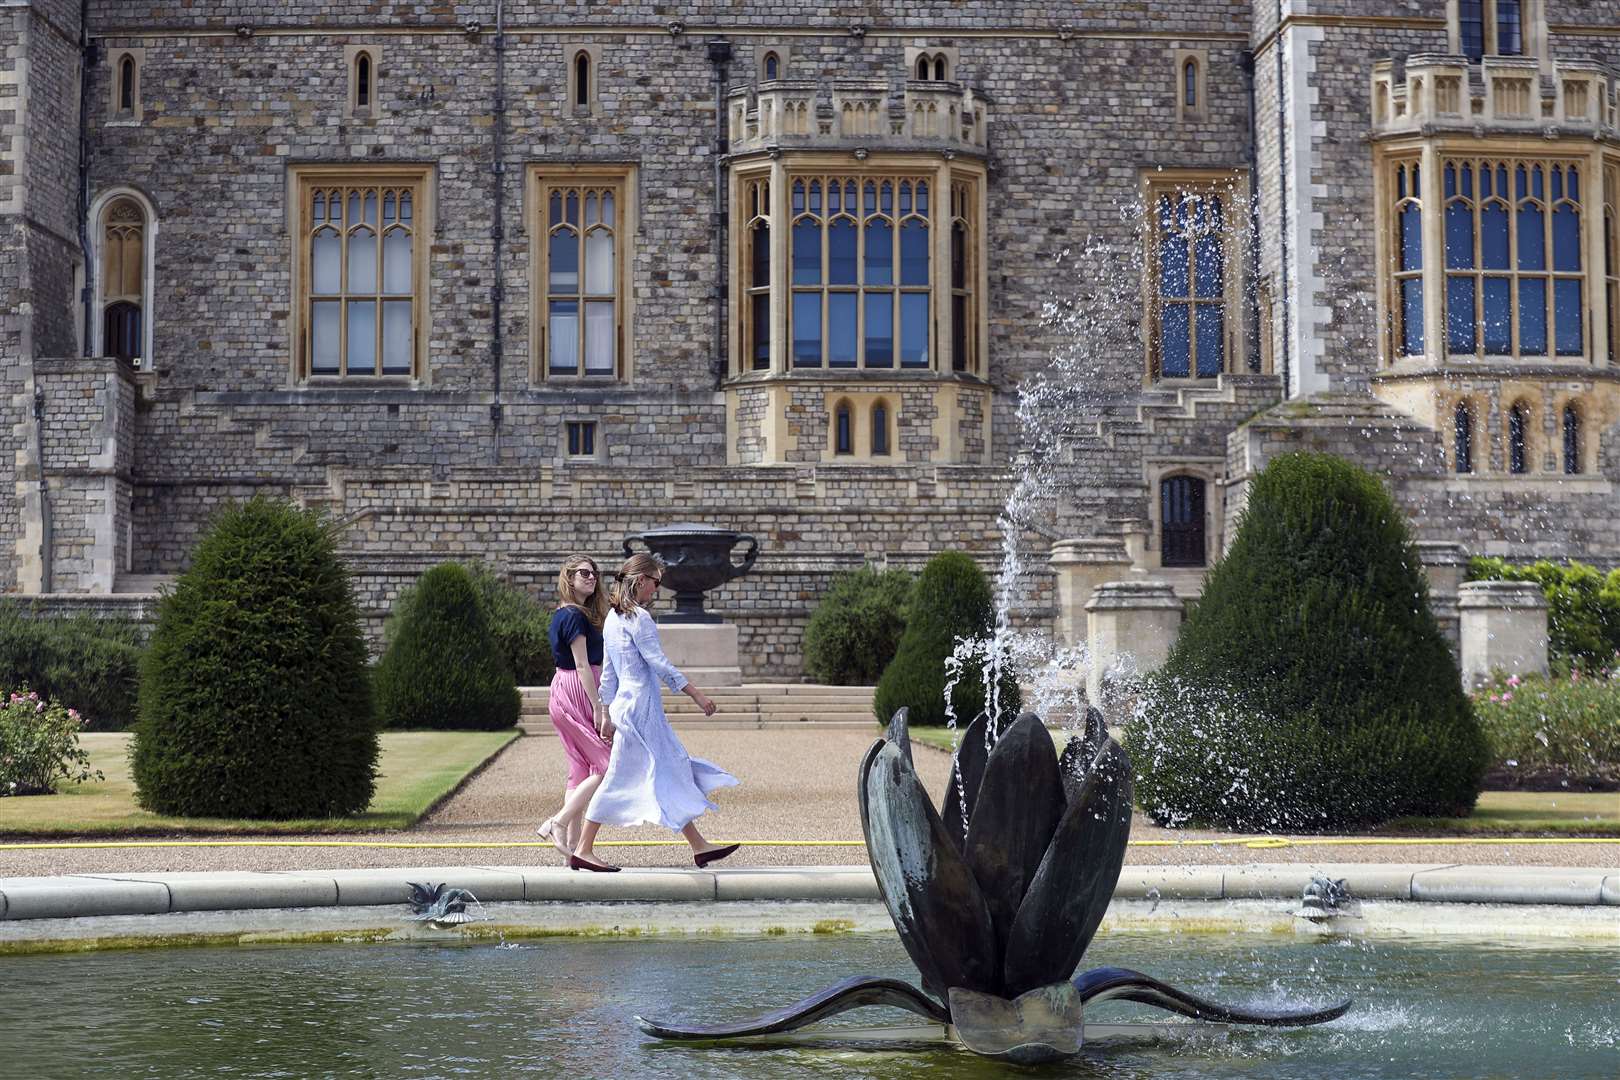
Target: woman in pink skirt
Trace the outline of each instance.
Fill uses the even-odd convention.
[[[609,763],[610,746],[596,726],[603,651],[602,628],[608,607],[595,562],[584,555],[575,555],[564,561],[559,578],[559,605],[550,622],[549,635],[556,668],[550,687],[549,714],[570,765],[563,808],[539,826],[538,832],[566,855],[571,854],[580,832],[583,812],[600,783]]]

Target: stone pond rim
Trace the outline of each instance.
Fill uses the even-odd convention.
[[[703,594],[749,572],[758,556],[759,542],[752,535],[735,530],[691,522],[682,522],[624,537],[623,548],[626,558],[634,553],[634,542],[639,541],[666,563],[663,586],[675,592],[675,609],[658,617],[660,623],[721,623],[720,617],[707,612],[703,606]],[[741,542],[748,543],[740,565],[731,562],[731,551]]]

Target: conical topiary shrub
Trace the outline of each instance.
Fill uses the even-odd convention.
[[[1234,543],[1210,575],[1165,665],[1146,680],[1140,709],[1127,728],[1126,746],[1138,771],[1138,804],[1161,823],[1199,823],[1244,830],[1321,830],[1366,826],[1402,815],[1465,815],[1474,803],[1488,754],[1452,655],[1428,606],[1427,584],[1404,520],[1378,478],[1338,458],[1304,453],[1280,456],[1255,478]]]
[[[906,611],[906,627],[895,656],[881,674],[874,697],[874,711],[881,720],[907,707],[911,724],[942,724],[948,721],[945,704],[946,664],[960,638],[987,638],[992,631],[994,617],[991,588],[983,573],[970,557],[960,552],[945,552],[929,560],[913,587]],[[956,718],[965,725],[987,709],[982,664],[966,662],[951,696]],[[999,713],[1009,721],[1018,714],[1020,700],[1016,681],[1008,674],[1000,682]]]
[[[378,753],[364,643],[347,570],[337,556],[333,535],[319,516],[280,501],[259,498],[221,511],[193,553],[191,566],[159,604],[157,621],[143,662],[131,760],[140,805],[165,814],[282,819],[341,815],[363,811],[371,800]]]
[[[495,730],[516,725],[522,706],[512,670],[499,650],[467,569],[457,563],[444,563],[426,572],[416,584],[412,601],[399,621],[392,641],[375,669],[374,682],[378,715],[381,725],[392,728]]]

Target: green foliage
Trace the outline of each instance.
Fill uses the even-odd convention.
[[[554,662],[549,639],[549,624],[553,609],[540,604],[530,592],[505,580],[486,562],[463,564],[469,575],[496,646],[511,669],[518,686],[548,686],[554,674]],[[398,629],[416,601],[419,583],[413,583],[398,594],[384,623],[384,646],[391,646],[397,635]]]
[[[1549,657],[1558,668],[1582,667],[1589,669],[1612,666],[1620,652],[1620,567],[1604,575],[1593,567],[1574,561],[1561,565],[1544,560],[1526,565],[1513,565],[1500,558],[1473,557],[1469,562],[1469,580],[1531,581],[1540,585],[1549,604]]]
[[[928,562],[914,585],[905,614],[906,626],[893,660],[883,669],[874,697],[874,712],[884,722],[901,707],[909,707],[911,724],[939,724],[947,722],[946,704],[947,660],[953,656],[959,639],[989,640],[994,618],[991,588],[982,571],[967,554],[952,551],[939,554]],[[983,660],[970,658],[963,663],[960,677],[950,696],[957,720],[965,725],[987,709]],[[998,698],[999,714],[1010,719],[1020,708],[1020,696],[1016,682],[1009,673],[1000,680]]]
[[[78,712],[30,690],[20,689],[7,692],[0,690],[0,796],[54,794],[58,781],[67,780],[77,784],[91,779],[102,780],[102,773],[89,768],[89,753],[79,746],[78,735],[85,722]]]
[[[364,811],[372,796],[378,749],[366,670],[366,648],[347,570],[337,556],[334,538],[321,516],[278,500],[258,498],[222,509],[193,553],[191,566],[163,599],[141,673],[139,718],[130,755],[140,805],[162,814],[275,819],[336,816]]]
[[[805,669],[816,682],[835,685],[874,685],[897,651],[905,625],[904,609],[912,587],[912,576],[900,570],[881,571],[871,565],[854,572],[837,575],[811,617],[804,634]]]
[[[1559,771],[1587,778],[1620,767],[1620,670],[1612,672],[1575,672],[1561,677],[1497,677],[1474,695],[1474,706],[1489,745],[1492,764],[1530,771]]]
[[[15,602],[0,600],[0,686],[26,685],[37,689],[44,697],[60,699],[85,716],[89,730],[122,730],[134,722],[136,716],[139,664],[145,647],[140,630],[133,622],[80,615],[68,618],[32,615]]]
[[[397,728],[471,730],[493,730],[515,726],[521,709],[520,697],[511,669],[497,645],[471,575],[460,563],[445,563],[428,570],[416,583],[413,599],[398,620],[393,639],[373,671],[378,717],[383,726]]]
[[[1197,822],[1237,829],[1288,830],[1362,827],[1403,815],[1462,815],[1476,799],[1487,751],[1451,653],[1429,609],[1426,581],[1404,520],[1377,478],[1340,459],[1318,454],[1290,454],[1278,458],[1254,479],[1235,542],[1213,570],[1164,667],[1145,680],[1140,707],[1127,728],[1127,746],[1138,772],[1138,802],[1161,823]]]

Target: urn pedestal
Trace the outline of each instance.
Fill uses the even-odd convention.
[[[694,683],[703,688],[742,685],[738,628],[703,608],[703,594],[749,572],[758,554],[758,542],[750,535],[706,525],[682,523],[624,538],[623,548],[628,558],[637,540],[664,562],[663,587],[676,593],[674,609],[657,616],[661,641],[667,658]],[[732,552],[740,543],[746,544],[740,565],[732,562]]]

